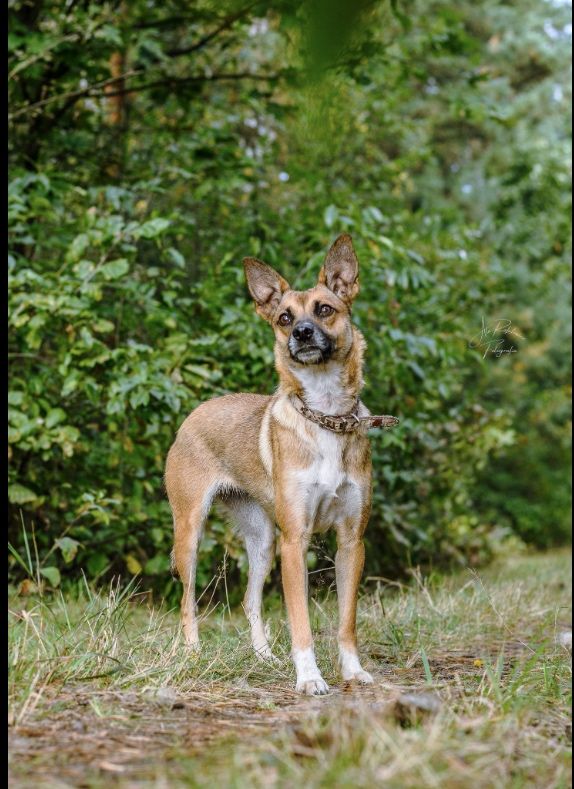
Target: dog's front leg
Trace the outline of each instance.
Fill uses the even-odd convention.
[[[292,643],[292,653],[297,675],[296,690],[307,695],[322,695],[328,692],[328,686],[322,677],[316,663],[308,611],[306,555],[309,539],[303,532],[290,530],[290,533],[281,532],[281,565],[283,586],[290,627]]]
[[[373,682],[371,675],[363,669],[359,661],[356,632],[356,620],[357,600],[360,581],[364,563],[365,551],[361,531],[346,524],[337,530],[338,548],[335,560],[337,592],[339,611],[339,629],[338,633],[339,651],[339,657],[343,679],[347,681],[356,681],[362,684],[369,684]]]

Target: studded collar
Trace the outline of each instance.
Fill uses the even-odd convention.
[[[299,396],[294,395],[289,400],[300,414],[310,421],[324,428],[336,433],[348,433],[353,432],[360,428],[365,431],[372,428],[389,429],[399,424],[399,419],[390,415],[372,415],[365,417],[358,417],[359,403],[358,398],[350,412],[342,415],[329,415],[307,407]]]

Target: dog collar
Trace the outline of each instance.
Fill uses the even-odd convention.
[[[349,433],[361,428],[366,430],[373,428],[389,429],[399,424],[399,419],[390,415],[373,415],[361,418],[357,414],[359,407],[359,400],[357,400],[353,408],[349,413],[342,415],[328,415],[307,407],[299,396],[293,396],[290,401],[299,413],[310,421],[335,433]]]

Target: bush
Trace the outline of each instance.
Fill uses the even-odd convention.
[[[33,20],[22,3],[11,5],[11,66],[20,77],[12,82],[9,290],[10,331],[9,454],[10,541],[20,557],[27,551],[23,533],[33,530],[45,579],[54,585],[85,572],[95,581],[115,573],[142,574],[158,593],[171,596],[175,587],[168,574],[172,522],[162,486],[164,457],[184,416],[202,400],[231,391],[273,392],[272,336],[248,302],[240,260],[251,253],[274,265],[299,289],[313,284],[326,248],[340,231],[353,234],[361,266],[362,289],[353,316],[368,340],[364,400],[373,411],[398,414],[402,424],[393,432],[373,436],[374,495],[367,572],[394,576],[413,564],[486,561],[508,533],[541,547],[569,539],[568,451],[570,445],[568,327],[569,284],[568,153],[562,98],[568,42],[560,38],[549,50],[537,4],[475,10],[471,4],[411,4],[406,12],[382,3],[353,23],[351,37],[340,42],[347,55],[320,79],[294,49],[306,28],[302,5],[286,3],[271,11],[248,8],[184,61],[174,53],[188,34],[199,40],[222,21],[206,6],[193,25],[162,21],[161,9],[134,2],[119,22],[106,8],[75,6],[66,14],[39,8]],[[204,546],[198,581],[205,585],[229,554],[235,575],[245,571],[245,559],[235,536],[214,515]],[[516,353],[497,356],[470,345],[482,326],[509,317],[522,335]],[[139,77],[115,97],[99,85],[118,58],[164,85]],[[40,104],[44,84],[68,99]],[[545,8],[559,31],[564,11]],[[78,72],[93,89],[76,96]],[[21,579],[23,565],[11,555],[11,574]],[[252,70],[274,76],[261,80],[243,76]],[[225,71],[238,77],[227,81],[209,77]],[[312,56],[313,38],[303,42]]]

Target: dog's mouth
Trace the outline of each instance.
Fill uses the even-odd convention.
[[[324,351],[317,346],[307,346],[296,351],[291,354],[295,360],[304,364],[313,364],[323,362],[325,357]]]

